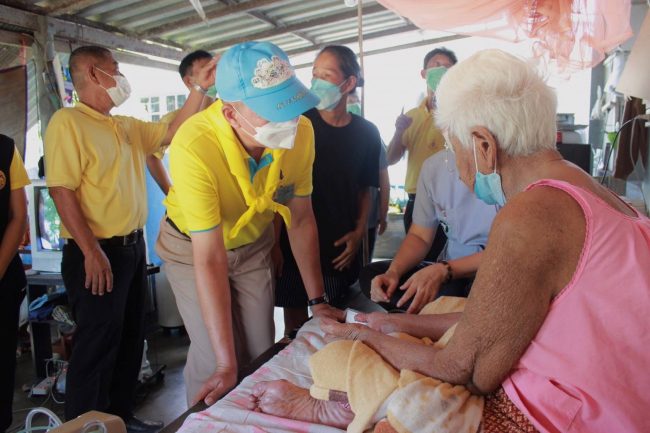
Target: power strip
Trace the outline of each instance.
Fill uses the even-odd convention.
[[[44,396],[49,394],[51,388],[54,384],[55,380],[55,377],[48,377],[44,379],[38,384],[33,386],[31,390],[31,396]]]

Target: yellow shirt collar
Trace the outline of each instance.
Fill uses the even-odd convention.
[[[230,239],[234,239],[242,228],[250,222],[256,213],[261,213],[268,210],[279,213],[283,218],[288,228],[291,224],[291,217],[289,208],[272,200],[280,182],[281,162],[286,150],[282,149],[265,149],[264,154],[272,153],[274,161],[270,164],[268,173],[265,180],[264,191],[261,195],[257,195],[250,178],[250,173],[247,161],[250,156],[246,151],[232,128],[223,115],[222,110],[223,104],[220,100],[208,108],[214,114],[212,118],[216,127],[222,149],[224,153],[231,173],[236,179],[248,208],[235,224],[228,235]]]

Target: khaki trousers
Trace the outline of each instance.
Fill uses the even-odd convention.
[[[238,364],[240,369],[256,358],[273,345],[275,332],[273,316],[274,300],[274,282],[270,253],[273,242],[272,226],[267,231],[254,243],[227,251],[233,325],[233,333]],[[192,245],[189,239],[177,231],[163,218],[155,249],[164,262],[163,267],[171,286],[186,329],[191,340],[184,373],[188,406],[203,384],[214,372],[218,362],[208,335],[198,300],[193,262]]]

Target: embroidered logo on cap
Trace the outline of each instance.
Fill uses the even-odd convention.
[[[265,58],[258,60],[254,75],[251,82],[254,87],[260,89],[264,89],[276,86],[284,82],[293,76],[294,74],[290,64],[286,61],[274,55],[270,60]]]

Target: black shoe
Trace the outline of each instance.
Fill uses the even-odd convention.
[[[154,433],[161,429],[164,425],[164,423],[159,421],[141,420],[133,416],[126,423],[126,428],[128,433]]]

